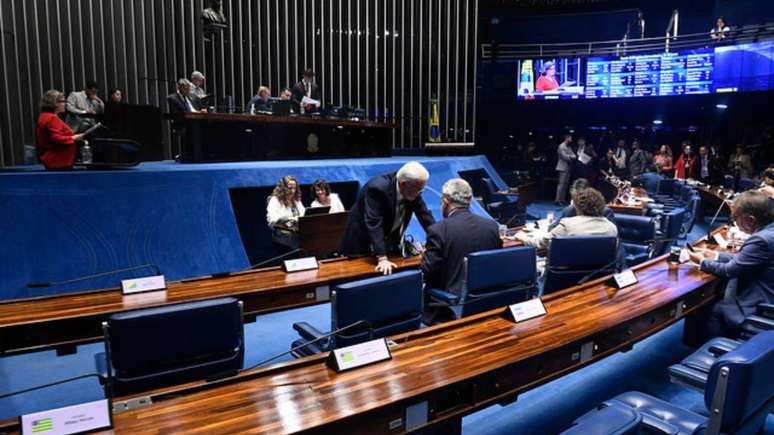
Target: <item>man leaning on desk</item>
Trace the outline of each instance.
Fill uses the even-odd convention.
[[[376,271],[388,275],[398,266],[388,260],[387,254],[399,254],[404,243],[403,236],[413,214],[417,216],[420,223],[426,231],[435,221],[421,195],[429,178],[429,173],[420,163],[413,161],[405,164],[396,172],[376,176],[370,179],[360,191],[356,202],[350,212],[341,249],[342,253],[347,256],[367,255],[373,253],[378,259]]]
[[[297,83],[292,89],[291,104],[295,113],[300,113],[309,112],[315,107],[311,105],[306,105],[303,112],[302,109],[301,111],[303,98],[306,97],[310,99],[320,101],[320,95],[319,87],[314,82],[315,74],[311,69],[307,69],[304,73],[302,80]]]
[[[736,199],[732,207],[732,215],[740,230],[751,235],[744,243],[737,254],[720,253],[710,250],[705,250],[693,253],[689,252],[691,260],[699,264],[701,270],[729,280],[724,299],[713,306],[705,330],[708,338],[719,336],[735,337],[739,335],[745,317],[754,313],[758,303],[774,303],[774,213],[769,199],[764,193],[757,191],[746,191]]]

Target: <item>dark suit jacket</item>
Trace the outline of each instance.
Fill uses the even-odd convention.
[[[180,94],[176,92],[167,96],[168,113],[173,114],[180,114],[187,113],[189,110],[187,104]]]
[[[395,217],[397,196],[396,183],[396,172],[372,177],[360,191],[356,202],[350,211],[344,238],[341,249],[343,254],[348,256],[369,254],[372,246],[376,257],[398,252],[399,245],[398,234],[390,233]],[[413,202],[407,202],[403,226],[407,226],[414,213],[425,230],[435,221],[420,194]]]
[[[559,221],[564,218],[567,218],[577,216],[577,211],[573,205],[569,205],[561,211],[561,215],[557,217],[549,227],[547,231],[550,231],[559,224]],[[613,210],[606,206],[603,211],[603,216],[607,218],[611,223],[616,224],[615,218],[615,214]]]
[[[774,303],[774,222],[753,234],[743,245],[736,255],[721,253],[718,261],[702,261],[701,270],[731,280],[736,279],[737,299],[738,304],[723,304],[725,310],[730,311],[723,316],[732,324],[742,320],[744,316],[754,314],[757,303]]]
[[[304,85],[303,81],[298,81],[300,82],[296,83],[292,90],[291,103],[295,113],[300,113],[300,104],[303,98],[306,94]],[[319,86],[312,82],[311,87],[311,98],[316,100],[320,100],[320,95]]]
[[[485,250],[502,248],[502,241],[499,236],[498,224],[494,221],[474,214],[467,209],[456,209],[449,217],[430,226],[427,231],[427,237],[426,250],[423,255],[421,265],[426,285],[431,288],[438,288],[461,296],[464,281],[463,270],[463,260],[469,253]]]

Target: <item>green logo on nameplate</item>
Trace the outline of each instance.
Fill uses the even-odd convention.
[[[50,417],[45,419],[37,420],[32,423],[32,433],[40,433],[47,432],[53,430],[53,421]]]
[[[341,355],[342,362],[346,362],[344,363],[350,362],[354,360],[354,357],[353,352],[347,352]]]

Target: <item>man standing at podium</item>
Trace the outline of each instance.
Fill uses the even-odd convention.
[[[307,69],[304,73],[302,80],[297,83],[293,88],[292,92],[291,103],[295,113],[301,113],[301,104],[304,97],[319,101],[320,98],[319,93],[319,87],[314,82],[315,74],[311,69]],[[309,112],[314,106],[308,104],[305,108],[305,112]]]
[[[421,195],[429,178],[429,173],[420,163],[413,161],[405,164],[396,172],[376,176],[370,179],[361,190],[355,203],[350,212],[341,251],[345,255],[350,256],[374,254],[378,260],[376,271],[386,275],[391,274],[396,265],[388,260],[387,254],[399,254],[404,243],[403,235],[414,213],[425,230],[435,222]]]

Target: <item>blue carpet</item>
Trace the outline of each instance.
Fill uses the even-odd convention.
[[[670,384],[665,368],[686,356],[692,350],[681,344],[682,322],[677,324],[635,345],[630,352],[616,354],[576,372],[522,394],[517,402],[504,407],[496,405],[463,418],[463,431],[466,435],[523,434],[547,434],[559,432],[598,403],[625,391],[636,390],[648,393],[698,412],[705,413],[700,393]],[[79,347],[77,354],[57,358],[53,352],[42,352],[11,357],[0,358],[0,394],[94,371],[94,357],[105,349],[100,343]],[[330,304],[321,305],[258,316],[257,322],[246,325],[246,348],[245,365],[250,366],[289,349],[290,343],[298,337],[292,329],[293,322],[306,321],[324,332],[330,328]],[[11,418],[26,413],[93,400],[103,397],[101,386],[92,378],[0,400],[0,419]],[[529,206],[530,213],[543,218],[548,211],[556,211],[556,207],[545,202]],[[704,234],[705,226],[697,226],[688,239],[694,239]],[[774,435],[774,419],[769,417],[765,433]],[[290,360],[286,354],[275,361]]]

